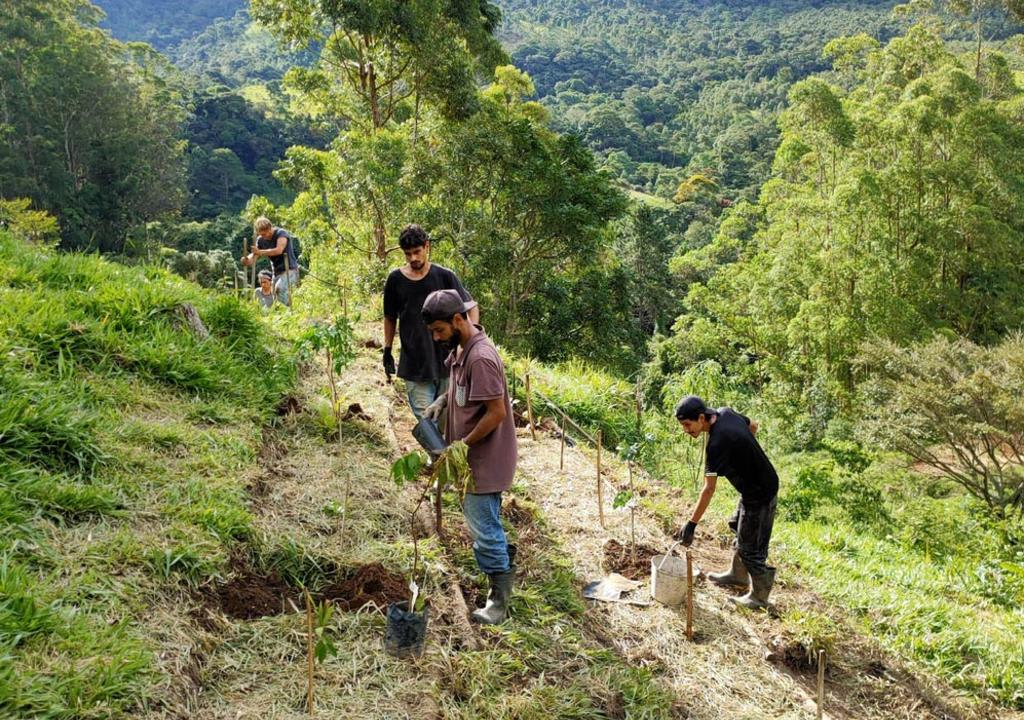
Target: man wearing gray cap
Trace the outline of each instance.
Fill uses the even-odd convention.
[[[490,587],[486,606],[473,612],[471,616],[474,621],[486,624],[502,623],[506,617],[515,573],[514,559],[500,520],[502,492],[508,490],[514,478],[517,460],[517,444],[512,410],[503,362],[483,328],[470,322],[469,312],[477,303],[465,300],[455,289],[433,291],[424,301],[422,315],[435,343],[443,344],[450,351],[445,363],[450,371],[450,383],[447,392],[424,410],[425,417],[437,418],[448,407],[445,435],[447,442],[463,441],[467,444],[472,483],[463,505],[464,515],[474,541],[473,550],[478,566],[488,576]]]

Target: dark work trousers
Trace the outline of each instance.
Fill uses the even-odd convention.
[[[773,498],[769,503],[758,507],[746,508],[741,498],[735,512],[728,524],[736,534],[734,545],[750,575],[764,574],[770,569],[767,563],[769,544],[776,512],[777,498]]]

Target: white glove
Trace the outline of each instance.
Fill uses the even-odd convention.
[[[434,402],[427,406],[423,412],[423,417],[430,419],[436,423],[439,422],[441,415],[444,411],[447,405],[447,395],[446,394],[437,398]]]

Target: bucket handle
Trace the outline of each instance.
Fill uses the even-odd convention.
[[[679,545],[681,541],[677,541],[672,544],[668,550],[664,555],[662,560],[659,564],[656,569],[660,572],[663,564],[669,557],[673,552],[675,548]]]

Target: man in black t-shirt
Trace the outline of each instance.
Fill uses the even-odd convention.
[[[383,294],[384,334],[383,365],[388,378],[396,373],[392,349],[396,328],[400,335],[401,351],[396,375],[405,381],[409,404],[417,420],[426,415],[438,422],[443,408],[434,401],[444,397],[448,386],[448,371],[444,361],[450,349],[434,343],[431,334],[422,318],[421,313],[425,298],[436,290],[455,289],[465,302],[473,299],[453,272],[429,261],[430,239],[420,225],[409,224],[399,234],[399,244],[406,258],[406,265],[392,271],[386,281]],[[469,311],[469,320],[475,325],[479,320],[479,310],[475,307]]]
[[[707,407],[701,398],[692,395],[684,398],[676,407],[676,417],[686,433],[695,438],[707,433],[705,477],[703,490],[690,520],[681,531],[681,542],[688,547],[692,543],[696,527],[713,497],[719,475],[725,476],[741,495],[737,509],[729,524],[736,534],[732,564],[728,571],[708,574],[709,580],[720,585],[736,585],[750,588],[746,595],[729,598],[739,605],[750,608],[765,608],[775,577],[775,568],[767,565],[768,548],[774,521],[779,483],[777,473],[756,439],[758,424],[729,408],[712,409]]]

